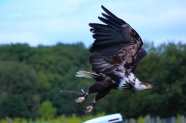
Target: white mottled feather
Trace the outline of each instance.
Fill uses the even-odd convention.
[[[124,76],[120,81],[120,83],[118,87],[118,89],[125,89],[125,84],[130,83],[133,85],[134,83],[134,89],[137,90],[142,90],[146,88],[147,87],[143,84],[141,83],[143,82],[139,81],[133,73],[131,73],[127,76]]]

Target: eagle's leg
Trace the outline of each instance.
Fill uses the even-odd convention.
[[[74,101],[77,103],[81,103],[87,98],[89,94],[103,91],[104,90],[107,88],[110,88],[111,87],[111,83],[105,82],[95,82],[94,84],[90,86],[87,93],[83,92],[85,91],[81,89],[81,91],[84,93]]]
[[[92,103],[86,107],[85,113],[88,113],[92,112],[93,109],[95,109],[96,103],[97,101],[104,97],[110,92],[111,88],[112,87],[109,87],[101,91],[96,94]]]

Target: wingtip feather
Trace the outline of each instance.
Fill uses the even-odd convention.
[[[101,7],[102,9],[105,8],[102,4]]]

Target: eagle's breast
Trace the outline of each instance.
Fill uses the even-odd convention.
[[[118,89],[135,89],[134,86],[136,82],[137,79],[133,73],[131,73],[127,76],[123,76],[125,77],[121,78],[118,86]]]

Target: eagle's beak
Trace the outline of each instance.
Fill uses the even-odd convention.
[[[153,87],[153,85],[149,84],[145,87],[148,87],[145,89],[152,89]]]

